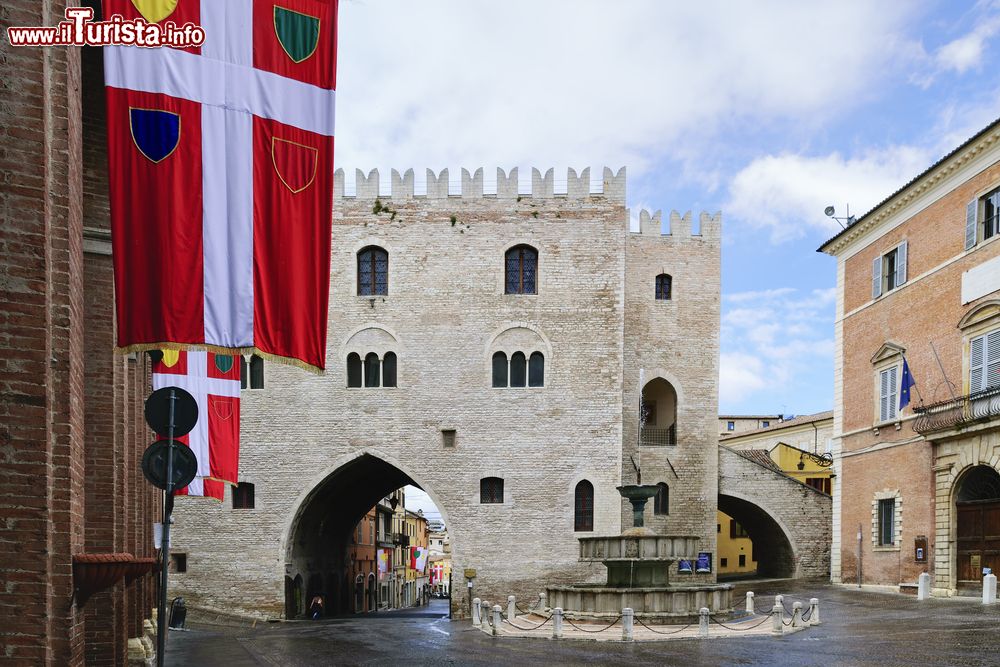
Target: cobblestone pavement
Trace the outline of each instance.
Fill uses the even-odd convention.
[[[983,607],[976,599],[929,600],[921,603],[911,596],[865,592],[818,582],[772,581],[739,583],[737,591],[740,599],[746,590],[754,590],[759,602],[771,605],[773,594],[783,593],[790,608],[791,601],[819,597],[822,624],[782,638],[761,637],[696,639],[638,643],[550,640],[546,632],[541,639],[493,638],[464,621],[450,621],[443,615],[443,601],[434,601],[432,608],[356,617],[258,625],[253,628],[194,623],[188,632],[172,631],[168,638],[167,665],[302,666],[337,665],[520,665],[537,664],[560,665],[815,665],[825,667],[865,665],[894,666],[933,665],[1000,666],[1000,606]]]

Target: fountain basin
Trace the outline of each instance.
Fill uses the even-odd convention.
[[[580,548],[580,561],[588,562],[599,561],[634,560],[675,561],[681,559],[694,559],[698,552],[698,538],[694,536],[626,535],[579,538]]]
[[[701,608],[708,608],[712,614],[728,612],[733,608],[733,591],[735,587],[731,584],[700,584],[642,587],[614,587],[610,586],[578,584],[578,585],[547,587],[547,605],[551,608],[560,607],[569,618],[616,618],[625,607],[633,609],[636,616],[648,621],[664,622],[696,619]]]

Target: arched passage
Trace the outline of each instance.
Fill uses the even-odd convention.
[[[793,578],[796,574],[795,554],[790,539],[784,530],[768,512],[750,501],[732,496],[720,494],[718,498],[718,509],[733,518],[748,533],[753,545],[753,559],[757,561],[757,574],[762,577],[777,578]]]
[[[966,470],[957,481],[955,487],[957,574],[958,589],[978,591],[981,586],[983,568],[990,568],[996,571],[1000,566],[1000,474],[990,465],[977,465]]]
[[[405,471],[373,454],[364,453],[347,461],[321,479],[303,498],[289,528],[285,557],[285,577],[309,582],[309,596],[315,590],[324,593],[326,613],[354,613],[369,612],[399,599],[395,584],[403,585],[405,577],[398,576],[391,570],[379,574],[378,551],[385,550],[396,563],[407,563],[412,532],[405,527],[406,519],[394,514],[401,488],[410,485],[420,487]],[[301,616],[301,607],[296,604],[294,586],[286,589],[286,615],[293,610]],[[392,496],[392,509],[379,502]],[[384,596],[377,593],[384,588]]]

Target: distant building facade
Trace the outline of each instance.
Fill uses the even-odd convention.
[[[913,584],[921,572],[930,572],[935,595],[980,591],[983,568],[1000,568],[992,536],[1000,522],[1000,403],[993,397],[1000,392],[1000,244],[996,244],[1000,207],[1000,120],[968,140],[819,248],[837,259],[837,290],[833,451],[835,456],[833,581],[893,586]],[[899,409],[906,368],[915,380],[908,405]]]
[[[770,427],[777,424],[783,420],[782,414],[776,415],[719,415],[719,434],[720,438],[728,435],[734,435]]]

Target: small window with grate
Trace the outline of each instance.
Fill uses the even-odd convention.
[[[659,274],[655,280],[655,300],[671,300],[672,296],[672,277],[668,274]]]
[[[536,294],[536,287],[538,252],[530,246],[520,245],[508,250],[505,256],[505,294]]]
[[[357,285],[358,295],[365,296],[386,295],[388,280],[388,253],[382,248],[371,246],[361,250],[357,256]]]
[[[442,446],[446,448],[454,448],[456,444],[456,430],[452,429],[444,429],[441,431],[442,435]]]
[[[504,479],[496,477],[481,478],[480,485],[480,500],[481,504],[502,504],[504,501]]]
[[[232,505],[233,509],[254,509],[255,505],[254,486],[252,483],[240,482],[237,486],[232,488]]]

